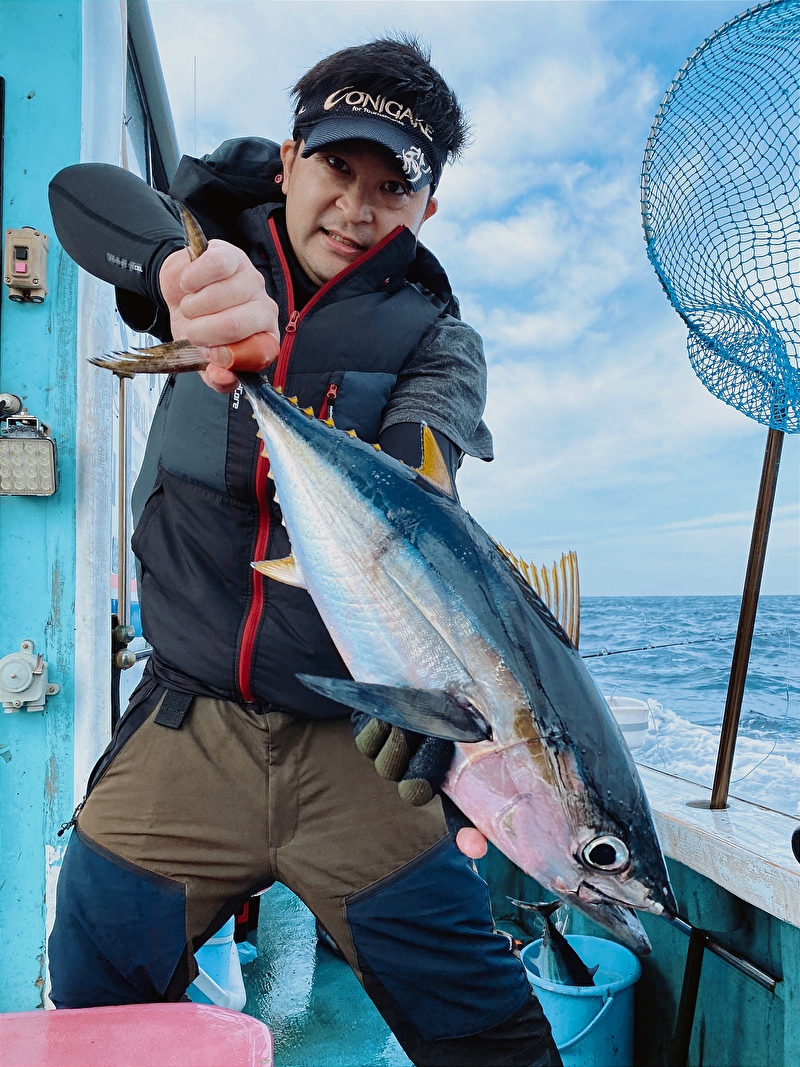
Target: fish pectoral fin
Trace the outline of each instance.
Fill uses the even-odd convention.
[[[290,556],[277,560],[269,560],[251,563],[252,568],[274,580],[293,587],[306,589],[306,584],[299,566],[294,556]]]
[[[398,727],[428,736],[459,742],[476,742],[491,738],[491,728],[479,710],[465,700],[460,700],[442,688],[427,690],[357,682],[349,679],[326,678],[298,673],[297,678],[310,689],[330,699]]]
[[[415,470],[438,489],[455,500],[455,489],[448,469],[440,448],[431,429],[426,423],[422,423],[422,465]]]

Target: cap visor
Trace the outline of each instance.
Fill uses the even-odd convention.
[[[331,118],[318,123],[308,133],[302,155],[308,157],[328,145],[351,140],[364,140],[379,144],[388,149],[398,159],[398,168],[414,193],[433,183],[434,177],[428,162],[429,156],[420,145],[399,127],[391,123],[368,117],[347,117]],[[403,162],[407,154],[417,150],[422,151],[427,169],[412,178]]]

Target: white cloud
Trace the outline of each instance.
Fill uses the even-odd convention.
[[[621,343],[617,338],[588,354],[581,350],[576,357],[546,362],[542,359],[493,361],[487,419],[495,434],[497,462],[490,476],[474,465],[465,471],[465,493],[482,514],[504,515],[527,509],[532,498],[549,500],[601,484],[609,490],[670,477],[670,466],[726,438],[758,433],[758,428],[711,396],[693,377],[682,349],[682,331],[676,320],[656,335],[636,336]]]
[[[281,139],[291,126],[286,91],[303,71],[330,51],[393,30],[417,32],[431,44],[434,61],[454,84],[475,125],[475,141],[462,162],[445,172],[440,189],[440,212],[426,226],[422,237],[447,267],[467,318],[483,335],[491,369],[487,421],[495,434],[497,459],[493,465],[466,463],[460,480],[463,500],[481,522],[515,551],[542,561],[568,547],[578,547],[589,592],[737,592],[749,537],[745,516],[755,498],[765,431],[710,396],[693,375],[686,356],[684,327],[666,302],[644,252],[637,195],[642,151],[659,99],[687,54],[717,25],[738,12],[734,2],[679,5],[583,3],[277,2],[150,0],[182,147],[194,148],[193,63],[197,56],[197,150],[206,153],[227,137],[254,134]],[[796,479],[784,471],[766,575],[778,591],[797,585]],[[784,462],[791,473],[799,461],[796,443],[788,445]]]
[[[701,528],[713,528],[718,529],[731,526],[743,526],[752,527],[753,521],[753,511],[743,511],[732,513],[716,513],[683,520],[679,522],[669,523],[656,528],[662,530],[691,530]],[[773,510],[772,530],[797,519],[798,509],[796,505],[785,505]]]

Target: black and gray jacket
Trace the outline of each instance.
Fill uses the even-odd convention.
[[[227,396],[213,392],[194,373],[169,378],[158,406],[133,502],[136,525],[132,545],[140,565],[140,601],[144,634],[153,646],[152,673],[169,688],[232,699],[311,717],[341,716],[345,709],[309,692],[296,678],[297,673],[345,677],[348,673],[307,592],[269,580],[250,567],[251,560],[286,557],[290,549],[249,408],[239,390]],[[264,278],[267,292],[278,303],[283,341],[279,357],[269,372],[273,382],[324,418],[332,414],[341,429],[354,429],[362,440],[385,443],[402,425],[427,421],[457,457],[463,452],[491,459],[491,439],[480,418],[485,395],[485,370],[479,337],[458,318],[458,307],[441,266],[408,230],[399,228],[316,292],[299,311],[295,306],[293,276],[297,276],[283,226],[278,147],[263,140],[230,141],[204,161],[184,158],[170,192],[192,209],[209,237],[220,236],[244,248]],[[183,245],[182,231],[169,201],[126,172],[99,164],[63,170],[51,183],[51,202],[57,233],[67,251],[85,268],[116,285],[120,312],[132,327],[168,337],[168,321],[156,280],[165,256]]]

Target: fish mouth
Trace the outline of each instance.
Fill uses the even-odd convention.
[[[649,954],[652,947],[646,932],[635,910],[610,898],[596,899],[589,901],[577,896],[572,899],[576,906],[593,920],[607,929],[624,944],[638,954],[643,956]]]
[[[675,910],[675,904],[670,887],[663,890],[665,898],[663,903],[653,898],[651,888],[634,877],[626,880],[621,879],[613,883],[613,894],[609,894],[595,882],[584,879],[578,887],[577,894],[581,901],[587,904],[614,904],[653,914],[660,915],[665,912],[672,914]]]
[[[585,913],[609,930],[624,943],[640,955],[647,955],[651,950],[650,942],[636,911],[642,911],[655,915],[669,913],[669,909],[652,899],[649,894],[640,883],[636,883],[644,891],[640,899],[623,901],[616,897],[612,897],[603,892],[598,886],[584,880],[579,886],[576,897]]]

